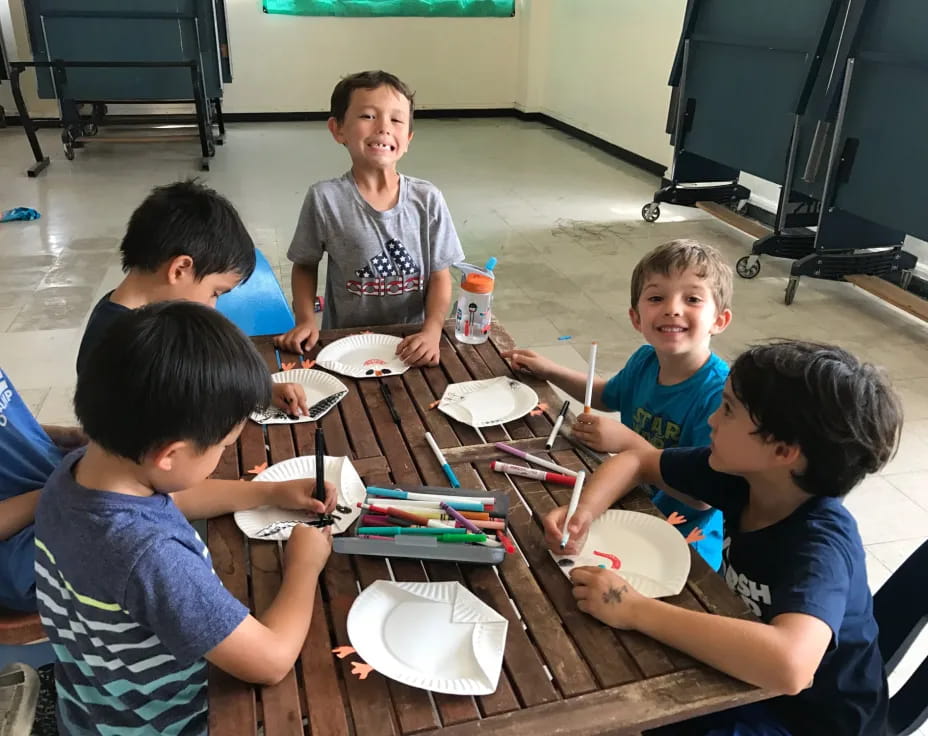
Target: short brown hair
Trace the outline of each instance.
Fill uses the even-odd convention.
[[[352,93],[358,89],[376,89],[382,86],[389,86],[409,100],[410,129],[412,125],[414,106],[414,91],[395,75],[381,70],[370,70],[353,74],[343,78],[336,85],[332,93],[330,101],[330,114],[339,124],[343,123],[349,106]]]
[[[711,246],[702,244],[692,239],[677,239],[661,245],[646,254],[635,267],[631,281],[631,307],[636,310],[647,276],[654,274],[668,275],[687,270],[693,270],[698,277],[707,280],[715,302],[718,314],[730,308],[733,289],[733,278],[732,269],[723,259],[719,251]]]

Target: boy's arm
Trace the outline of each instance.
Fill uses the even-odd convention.
[[[449,268],[434,271],[430,276],[427,286],[424,323],[420,332],[408,336],[401,341],[397,348],[397,356],[408,365],[437,365],[439,361],[441,333],[449,311],[452,297],[452,282]]]
[[[81,447],[87,444],[88,438],[81,428],[77,427],[50,425],[42,425],[42,427],[58,448],[68,451]]]
[[[326,481],[326,503],[314,499],[315,479],[309,479],[281,482],[268,482],[209,479],[193,487],[169,494],[175,504],[188,520],[207,519],[225,514],[266,505],[272,505],[290,509],[303,509],[321,514],[334,508],[338,489],[331,483]]]
[[[305,527],[296,527],[285,549],[282,582],[275,600],[260,617],[247,616],[237,628],[218,645],[205,655],[207,660],[239,679],[269,685],[277,684],[289,673],[304,644],[312,617],[318,578],[331,551],[331,533]]]
[[[35,521],[35,511],[39,498],[40,490],[36,489],[0,501],[0,541],[5,541]]]
[[[294,263],[291,272],[291,285],[293,297],[293,306],[296,324],[290,331],[275,338],[275,343],[286,350],[299,354],[312,348],[318,340],[319,331],[314,310],[318,278],[318,264],[309,265]]]
[[[776,616],[769,624],[688,610],[659,600],[647,598],[634,591],[619,575],[602,569],[586,567],[575,570],[572,576],[579,608],[611,626],[639,631],[734,677],[777,693],[793,695],[809,686],[832,638],[832,631],[827,623],[811,615],[799,613],[786,613]]]
[[[680,493],[668,487],[661,475],[660,462],[662,451],[649,445],[645,448],[622,452],[609,458],[594,472],[582,491],[579,503],[568,526],[570,537],[566,548],[561,549],[560,545],[567,506],[559,506],[545,516],[543,523],[546,540],[550,549],[556,553],[572,555],[580,552],[592,521],[637,486],[644,484],[656,486],[685,503],[691,505],[701,503],[684,494]]]

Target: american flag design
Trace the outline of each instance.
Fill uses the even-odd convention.
[[[368,263],[354,272],[359,280],[349,280],[346,284],[348,292],[360,295],[375,295],[382,296],[399,294],[422,289],[421,272],[419,266],[406,248],[399,240],[391,239],[382,251],[370,259]]]

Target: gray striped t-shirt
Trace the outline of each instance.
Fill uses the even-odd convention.
[[[202,656],[220,643],[243,621],[249,611],[223,587],[213,570],[207,547],[166,494],[138,497],[83,488],[74,481],[73,466],[84,456],[81,449],[66,457],[44,486],[36,513],[36,580],[38,607],[42,623],[56,653],[57,709],[60,733],[72,736],[184,736],[207,733],[206,698],[207,664]]]

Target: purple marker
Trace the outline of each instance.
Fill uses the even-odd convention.
[[[575,471],[550,461],[530,454],[501,442],[498,442],[493,445],[498,449],[521,458],[527,461],[558,473],[575,477],[577,476],[577,471]]]
[[[463,516],[455,509],[444,502],[442,502],[441,507],[467,530],[475,534],[483,534],[484,532],[473,524],[470,520]]]

